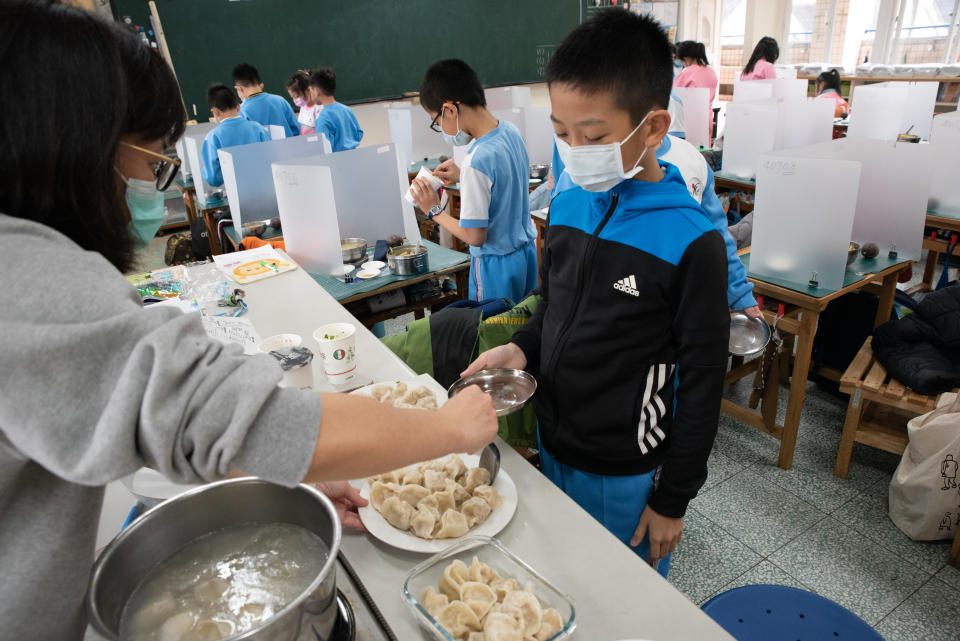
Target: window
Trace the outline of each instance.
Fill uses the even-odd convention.
[[[906,6],[899,42],[891,62],[895,64],[940,63],[944,61],[954,2],[950,0],[906,0]]]
[[[791,8],[789,40],[789,57],[785,58],[791,63],[803,63],[811,61],[811,47],[815,26],[814,21],[815,11],[817,0],[793,0]],[[823,20],[816,26],[823,29]]]

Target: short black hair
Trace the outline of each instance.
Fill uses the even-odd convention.
[[[484,90],[477,73],[465,62],[459,59],[443,59],[434,63],[427,69],[420,87],[420,104],[432,112],[439,112],[445,102],[454,102],[473,107],[486,106],[486,102]]]
[[[287,89],[300,95],[305,97],[309,84],[309,77],[308,73],[302,70],[298,70],[291,75],[286,84]]]
[[[336,88],[336,75],[332,68],[327,67],[323,67],[312,70],[308,77],[308,85],[320,89],[326,96],[334,96]]]
[[[122,272],[133,265],[133,242],[128,229],[129,213],[115,168],[118,143],[125,134],[137,134],[149,140],[173,141],[182,134],[186,117],[175,78],[166,62],[153,50],[143,44],[129,29],[101,20],[92,13],[56,2],[28,0],[5,0],[0,3],[0,133],[0,176],[0,213],[33,221],[61,232],[84,249],[100,253]],[[52,68],[58,70],[56,83],[36,83],[36,78],[47,76]],[[38,121],[37,112],[46,116]]]
[[[681,60],[685,58],[692,58],[697,65],[705,66],[709,65],[704,44],[700,42],[692,41],[684,41],[677,44],[677,57]]]
[[[638,123],[652,108],[667,108],[673,82],[673,64],[669,40],[659,23],[647,16],[639,15],[620,9],[602,10],[568,34],[556,50],[548,63],[545,76],[549,86],[555,83],[566,84],[589,95],[610,90],[617,106],[628,111],[634,123]]]
[[[756,63],[761,59],[774,64],[779,57],[779,47],[777,42],[773,37],[765,36],[759,40],[742,72],[749,73],[753,72]]]
[[[231,111],[239,106],[238,100],[234,92],[224,84],[217,83],[210,86],[207,91],[207,100],[210,108],[215,108],[222,112]]]
[[[234,84],[246,87],[256,86],[262,83],[258,70],[254,66],[247,63],[240,63],[234,67],[232,74],[232,79]]]

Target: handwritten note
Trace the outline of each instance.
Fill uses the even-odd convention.
[[[245,318],[210,316],[204,316],[202,320],[205,330],[209,336],[227,344],[235,343],[242,346],[245,353],[250,354],[258,353],[258,345],[260,341],[260,337],[249,320]]]

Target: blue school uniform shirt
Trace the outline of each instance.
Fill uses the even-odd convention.
[[[293,137],[299,135],[300,127],[297,117],[289,103],[284,99],[277,95],[262,92],[246,98],[240,105],[239,112],[242,117],[248,120],[256,122],[266,128],[270,125],[280,126],[284,127],[286,137]]]
[[[352,110],[344,104],[338,102],[334,102],[323,107],[315,119],[315,132],[325,134],[333,152],[355,149],[359,144],[363,136],[363,132]]]
[[[487,228],[486,241],[482,246],[468,248],[472,256],[503,255],[516,251],[537,237],[530,215],[528,198],[529,176],[529,162],[523,139],[516,126],[502,119],[496,128],[475,141],[470,148],[461,168],[460,187],[461,199],[460,226],[464,228]]]
[[[220,186],[224,183],[218,153],[219,149],[270,140],[262,126],[257,123],[238,117],[234,117],[224,120],[208,133],[204,140],[201,151],[201,158],[202,162],[201,173],[204,181],[211,186]]]

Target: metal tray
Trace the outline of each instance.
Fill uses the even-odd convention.
[[[731,324],[730,330],[728,350],[731,354],[739,356],[749,356],[761,352],[769,341],[771,336],[770,326],[762,319],[750,317],[742,311],[731,312],[730,319]]]
[[[478,386],[486,393],[492,397],[497,416],[503,416],[514,413],[524,407],[537,390],[537,383],[534,377],[523,370],[511,369],[491,369],[477,372],[452,384],[448,390],[448,397],[452,397],[467,387],[473,385]]]

